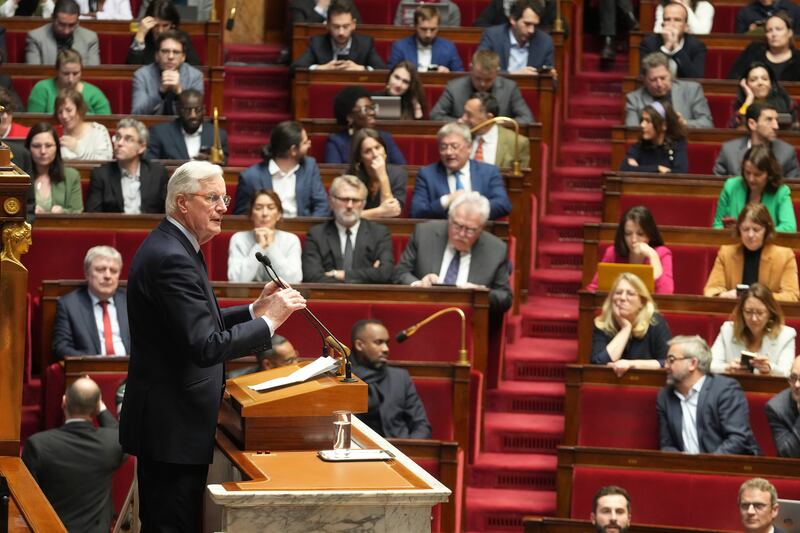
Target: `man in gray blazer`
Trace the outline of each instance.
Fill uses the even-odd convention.
[[[800,403],[800,357],[797,357],[792,364],[789,377],[789,388],[785,389],[769,400],[765,406],[765,411],[772,433],[778,455],[784,457],[800,458],[800,411],[798,407]]]
[[[435,285],[453,285],[465,288],[485,287],[489,289],[489,299],[490,311],[500,314],[512,305],[512,294],[509,283],[509,269],[506,244],[492,234],[483,232],[484,225],[488,219],[490,210],[489,201],[478,192],[472,191],[459,194],[450,204],[448,220],[431,221],[417,225],[394,271],[394,283],[414,286],[429,287]]]
[[[430,116],[431,120],[454,121],[459,119],[462,115],[465,102],[476,92],[489,92],[494,96],[500,105],[499,113],[503,116],[511,117],[521,123],[528,124],[534,121],[533,114],[522,96],[518,85],[512,80],[498,76],[500,61],[499,56],[491,50],[477,50],[473,56],[469,75],[451,80],[447,83],[443,93],[431,111]]]
[[[80,7],[75,0],[58,0],[54,8],[51,22],[28,33],[26,40],[26,63],[30,64],[51,66],[55,64],[57,55],[61,49],[70,48],[80,53],[84,66],[95,66],[100,64],[98,36],[95,32],[79,26]]]
[[[738,381],[726,376],[709,374],[712,356],[707,344],[700,336],[676,336],[668,342],[669,349],[665,364],[667,375],[667,385],[659,391],[656,403],[659,426],[660,449],[664,451],[681,452],[692,454],[706,453],[719,454],[761,455],[761,451],[755,440],[750,426],[747,400]]]
[[[728,176],[741,176],[741,165],[744,154],[752,145],[769,144],[772,152],[780,165],[785,178],[794,178],[800,176],[800,170],[796,151],[793,146],[777,138],[779,128],[778,119],[778,111],[773,105],[766,103],[762,104],[754,103],[749,106],[746,113],[746,123],[749,135],[728,141],[723,144],[714,166],[713,173],[717,175]]]
[[[631,92],[626,95],[625,118],[625,126],[640,126],[641,112],[644,107],[658,100],[669,100],[683,122],[690,128],[714,128],[709,106],[702,87],[698,82],[674,79],[670,71],[668,58],[662,52],[654,52],[644,57],[642,61],[643,79],[643,86]]]

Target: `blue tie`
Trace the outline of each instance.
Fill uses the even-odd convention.
[[[453,173],[456,182],[455,187],[456,190],[463,190],[464,186],[460,178],[461,178],[461,172],[462,171],[458,170]]]
[[[446,285],[455,285],[457,280],[460,264],[460,251],[456,251],[447,269],[443,283]]]

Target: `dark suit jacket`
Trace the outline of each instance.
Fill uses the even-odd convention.
[[[407,370],[386,365],[378,371],[361,364],[354,354],[351,358],[353,373],[368,384],[368,414],[359,417],[377,433],[387,438],[405,438],[428,439],[432,438],[432,430],[425,409]]]
[[[462,116],[465,103],[476,90],[469,75],[447,81],[444,91],[430,113],[430,120],[446,121],[457,120]],[[499,105],[499,115],[513,118],[521,123],[528,124],[534,122],[533,114],[523,97],[516,82],[498,75],[493,85],[490,92],[496,98]]]
[[[750,425],[747,400],[739,383],[734,379],[721,375],[707,374],[699,396],[696,421],[700,453],[754,455],[761,455],[762,453],[753,435]],[[661,451],[684,451],[684,444],[682,438],[682,412],[680,402],[672,386],[666,386],[659,391],[656,407],[659,421],[660,447]]]
[[[325,64],[334,59],[332,46],[329,34],[325,34],[313,36],[302,55],[292,63],[290,69],[307,68],[313,65]],[[385,63],[375,50],[373,37],[353,33],[349,57],[354,63],[376,69],[386,69]]]
[[[471,253],[470,268],[467,281],[479,285],[484,285],[490,289],[489,298],[490,310],[494,312],[503,312],[511,306],[512,295],[509,283],[509,266],[507,258],[507,246],[497,237],[484,231],[473,246]],[[430,221],[417,225],[395,269],[393,277],[395,283],[408,285],[430,273],[440,273],[444,252],[448,242],[447,221]]]
[[[773,439],[779,456],[796,458],[800,458],[800,418],[797,405],[791,395],[791,389],[787,388],[769,400],[765,406],[766,416],[771,428]]]
[[[723,142],[712,172],[717,175],[730,176],[736,176],[741,175],[741,162],[748,145],[749,135]],[[779,139],[775,139],[770,143],[773,154],[781,167],[784,178],[794,178],[800,176],[797,154],[793,146]]]
[[[182,464],[208,464],[212,461],[218,413],[224,388],[224,361],[271,348],[271,333],[262,318],[252,319],[247,305],[220,309],[210,285],[204,263],[189,241],[173,223],[164,219],[141,244],[131,264],[128,286],[128,306],[132,344],[124,403],[120,423],[120,442],[126,452],[153,461]]]
[[[325,23],[327,20],[314,10],[316,4],[316,0],[290,0],[289,5],[289,10],[291,14],[291,23]],[[354,17],[357,23],[361,23],[361,18],[357,8],[353,3]]]
[[[101,341],[95,320],[91,299],[87,287],[82,287],[63,296],[58,299],[54,326],[52,350],[55,356],[60,359],[70,355],[93,355],[102,353]],[[116,308],[121,337],[127,353],[131,351],[131,340],[127,307],[127,298],[125,289],[119,288],[114,295],[114,303]]]
[[[92,170],[85,207],[85,212],[97,212],[120,213],[124,212],[124,202],[121,184],[122,172],[117,161],[112,161],[96,167]],[[141,213],[164,213],[167,188],[169,176],[165,167],[159,163],[140,159],[140,179]]]
[[[450,71],[464,71],[462,60],[454,44],[450,41],[441,37],[437,37],[431,45],[432,51],[431,63],[434,64],[447,67]],[[388,68],[393,68],[396,64],[402,61],[407,60],[418,66],[416,35],[412,35],[396,41],[392,44]]]
[[[474,22],[474,26],[479,27],[486,27],[501,24],[508,22],[508,18],[505,13],[503,0],[490,0],[489,4],[486,6]],[[545,0],[545,11],[540,21],[540,25],[545,26],[551,26],[555,20],[556,2],[551,0]],[[566,30],[566,22],[564,22]]]
[[[331,213],[326,191],[321,181],[320,171],[315,159],[307,155],[301,162],[296,174],[295,194],[297,205],[298,216],[328,217]],[[247,214],[254,193],[261,189],[273,189],[272,178],[268,171],[268,163],[263,161],[247,168],[240,174],[236,192],[235,214]]]
[[[362,218],[353,245],[353,268],[345,273],[345,283],[359,283],[382,284],[391,283],[394,260],[391,236],[388,227]],[[303,247],[302,258],[304,282],[339,283],[337,279],[324,275],[327,271],[343,268],[343,257],[337,228],[333,220],[313,226],[309,231]],[[373,265],[377,259],[380,264],[376,269]]]
[[[684,44],[680,51],[669,57],[677,63],[677,78],[703,78],[705,73],[705,69],[706,47],[704,43],[695,37],[689,34],[685,34],[684,39]],[[644,57],[650,53],[659,51],[663,43],[663,39],[662,35],[653,33],[647,36],[640,42],[640,57]]]
[[[410,218],[447,218],[447,213],[440,203],[440,197],[450,193],[447,181],[447,170],[440,161],[420,169],[416,179],[409,214]],[[511,210],[511,205],[504,184],[502,176],[497,166],[469,159],[471,189],[486,197],[490,203],[490,219],[493,220],[507,215]]]
[[[150,138],[146,155],[147,159],[162,159],[187,161],[190,159],[183,135],[183,131],[178,118],[170,122],[153,125],[150,129]],[[214,138],[213,123],[209,120],[204,120],[201,133],[201,148],[209,148],[213,146]],[[220,128],[220,140],[226,162],[228,157],[228,143],[226,130]]]
[[[511,42],[509,36],[509,24],[505,23],[486,28],[483,32],[478,48],[491,50],[497,53],[500,59],[500,71],[508,71]],[[545,65],[555,67],[554,54],[554,45],[551,37],[543,31],[537,29],[531,38],[528,50],[528,60],[527,65],[538,69]]]
[[[113,472],[122,464],[124,456],[119,441],[117,423],[113,416],[106,409],[97,416],[100,427],[95,427],[88,421],[71,422],[60,427],[35,434],[28,439],[22,455],[22,459],[69,532],[108,533],[113,513],[111,493]]]

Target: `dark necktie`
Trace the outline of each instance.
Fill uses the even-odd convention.
[[[350,229],[348,228],[345,233],[345,245],[343,261],[343,270],[348,271],[352,269],[353,261],[353,246],[351,237],[352,233]]]
[[[447,285],[455,285],[457,280],[460,264],[460,252],[456,251],[447,269],[443,283]]]
[[[97,303],[102,307],[102,312],[104,335],[104,343],[107,356],[115,355],[115,352],[113,343],[112,328],[110,316],[108,309],[108,301],[101,301]]]

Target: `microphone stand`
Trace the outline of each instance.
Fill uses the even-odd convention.
[[[520,130],[518,122],[512,118],[503,116],[499,116],[488,119],[469,130],[472,134],[488,125],[504,123],[513,125],[515,133],[516,133],[514,141],[514,160],[512,166],[512,175],[516,177],[522,176],[520,155],[519,140]]]
[[[416,333],[422,327],[441,316],[450,313],[455,313],[459,315],[461,320],[461,342],[458,357],[458,362],[461,363],[469,364],[466,346],[466,318],[463,310],[457,307],[449,307],[435,312],[417,323],[401,331],[395,336],[398,343],[403,342]]]

